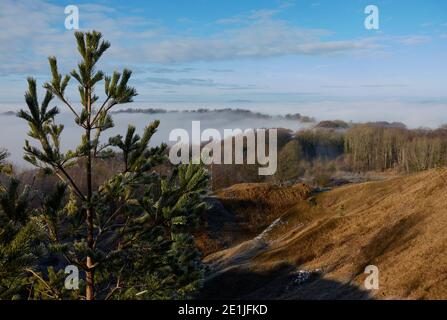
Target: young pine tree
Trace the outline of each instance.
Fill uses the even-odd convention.
[[[188,298],[199,288],[203,277],[203,269],[199,253],[195,247],[190,231],[198,216],[206,207],[202,199],[207,187],[207,175],[202,167],[190,165],[176,167],[167,179],[154,172],[154,166],[164,163],[166,146],[149,147],[150,140],[160,123],[156,121],[147,126],[140,137],[134,127],[129,125],[126,135],[110,138],[107,143],[100,144],[102,133],[112,127],[113,123],[110,112],[116,105],[131,102],[136,95],[136,90],[128,85],[132,72],[126,69],[122,73],[114,72],[110,78],[96,68],[98,61],[110,46],[108,42],[102,40],[101,33],[93,31],[87,33],[75,32],[77,47],[81,57],[77,70],[73,70],[70,77],[59,74],[56,57],[49,57],[52,80],[44,85],[46,95],[39,106],[35,79],[28,78],[29,89],[25,95],[28,111],[21,110],[18,115],[27,121],[30,129],[29,134],[38,144],[25,143],[25,160],[47,173],[57,176],[63,182],[57,189],[60,193],[55,197],[47,197],[46,208],[35,218],[45,231],[49,249],[85,273],[85,299],[147,299]],[[73,113],[75,123],[84,131],[77,149],[63,152],[61,146],[61,137],[64,127],[56,123],[58,108],[49,106],[55,96]],[[122,168],[100,186],[95,184],[95,164],[102,161],[120,161]],[[77,81],[81,106],[76,108],[64,94],[72,76]],[[41,279],[50,292],[61,292],[59,288],[52,288],[60,283],[58,276],[53,273],[53,281]],[[95,93],[102,81],[105,97],[103,103],[98,104],[99,97]],[[77,179],[72,173],[74,165],[83,171],[81,179]],[[53,294],[59,299],[61,294]]]

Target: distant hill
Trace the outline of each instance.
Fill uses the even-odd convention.
[[[392,128],[405,129],[407,128],[405,124],[400,122],[395,122],[379,121],[375,122],[357,123],[349,123],[342,120],[323,120],[325,121],[321,121],[317,124],[316,124],[314,128],[319,129],[347,129],[354,126],[359,125],[366,125],[372,127]]]
[[[300,113],[281,115],[272,115],[245,109],[235,108],[210,109],[204,108],[195,109],[187,110],[168,110],[160,108],[126,108],[128,109],[123,109],[112,112],[114,114],[120,114],[124,113],[133,114],[153,114],[176,113],[192,113],[205,114],[209,113],[226,114],[234,114],[246,118],[271,119],[275,118],[278,119],[283,119],[302,122],[305,123],[313,122],[317,121],[313,118],[299,114]]]
[[[315,128],[324,129],[345,129],[349,128],[349,124],[347,122],[340,120],[328,120],[324,121],[320,121],[315,127]]]
[[[7,116],[14,116],[18,113],[13,111],[12,111],[8,111],[6,112],[0,113],[0,115]]]
[[[366,123],[367,125],[372,126],[382,127],[387,128],[391,128],[406,129],[407,127],[404,123],[398,122],[376,121],[378,122],[370,122]]]

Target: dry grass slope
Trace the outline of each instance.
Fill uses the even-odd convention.
[[[268,183],[250,184],[239,184],[219,191],[207,201],[213,208],[203,216],[202,228],[196,234],[196,242],[200,250],[205,254],[209,254],[250,239],[266,228],[276,219],[292,206],[300,199],[307,199],[311,194],[311,189],[302,183],[288,188],[282,188]]]
[[[203,294],[207,298],[233,298],[334,299],[368,298],[383,299],[447,299],[447,170],[439,169],[383,181],[349,185],[310,197],[297,197],[295,203],[282,213],[281,219],[259,237],[242,243],[229,249],[214,253],[206,258],[213,271],[209,278]],[[364,268],[372,263],[380,269],[380,290],[366,292],[362,289],[365,277]],[[297,270],[317,270],[322,272],[303,283],[294,284]],[[243,189],[248,198],[257,189],[255,185],[233,187],[237,191]],[[274,191],[289,203],[289,196],[290,187]],[[264,202],[274,208],[276,200],[270,198],[267,191]],[[265,190],[266,186],[260,185],[260,190]],[[267,210],[270,217],[271,211]]]

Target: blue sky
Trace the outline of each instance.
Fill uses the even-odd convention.
[[[140,94],[137,100],[162,102],[177,101],[219,102],[236,101],[273,102],[330,101],[341,104],[345,101],[364,99],[379,101],[391,100],[400,102],[447,103],[447,0],[368,0],[299,0],[293,1],[237,0],[65,1],[1,0],[0,8],[0,103],[22,102],[26,76],[33,75],[41,82],[48,80],[47,55],[57,55],[63,72],[70,72],[79,57],[73,54],[75,47],[72,32],[64,28],[65,5],[78,5],[80,12],[80,29],[85,30],[97,29],[113,44],[100,66],[107,72],[128,67],[134,70],[133,84]],[[368,4],[377,5],[380,11],[380,30],[366,30],[363,23],[366,16],[363,11]]]

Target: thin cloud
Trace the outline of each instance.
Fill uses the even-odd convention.
[[[397,88],[408,87],[408,85],[404,84],[363,84],[365,85],[360,85],[360,87],[367,88]]]
[[[110,58],[106,63],[138,65],[152,63],[162,64],[183,63],[202,61],[215,61],[251,58],[255,59],[287,55],[323,55],[367,49],[373,47],[373,43],[369,39],[324,40],[332,33],[326,30],[300,28],[274,16],[291,3],[285,2],[275,9],[251,11],[248,15],[250,23],[239,27],[231,27],[203,37],[178,35],[166,29],[157,21],[136,16],[116,15],[117,9],[102,5],[80,4],[80,27],[84,30],[96,29],[104,32],[104,36],[113,43],[108,53]],[[73,56],[74,46],[72,32],[63,29],[65,15],[63,6],[46,2],[1,0],[0,5],[0,41],[9,45],[0,47],[0,75],[28,73],[37,74],[47,71],[46,56],[55,55],[59,58],[62,71],[77,62],[78,57]]]
[[[216,20],[215,23],[218,24],[228,25],[235,24],[246,24],[250,23],[254,20],[261,20],[270,19],[282,11],[281,9],[261,9],[259,10],[252,10],[249,14],[241,15],[237,15],[232,17],[220,19]]]
[[[321,88],[336,89],[340,89],[344,88],[348,89],[357,88],[372,88],[370,89],[377,88],[400,88],[409,87],[409,85],[405,84],[401,84],[397,83],[395,84],[389,83],[391,84],[370,84],[350,85],[337,84],[329,85],[322,85]]]
[[[129,58],[137,60],[164,64],[201,61],[213,61],[255,58],[264,58],[287,55],[323,55],[375,48],[375,44],[369,39],[335,40],[322,40],[322,38],[330,35],[330,31],[317,29],[306,29],[293,26],[285,21],[272,19],[217,33],[209,37],[174,37],[164,40],[149,42],[142,44],[139,50],[134,50]]]
[[[211,68],[213,69],[208,69],[208,71],[216,73],[232,73],[236,71],[232,69],[217,69]]]
[[[410,35],[406,36],[394,37],[395,41],[398,43],[405,45],[416,45],[428,43],[432,41],[432,39],[430,36],[414,35]]]
[[[196,68],[186,67],[180,68],[176,68],[158,67],[150,67],[145,70],[151,73],[163,74],[176,73],[187,73],[192,72],[197,70]]]
[[[139,81],[151,84],[161,85],[165,87],[185,87],[183,86],[192,87],[204,87],[224,89],[233,89],[237,90],[244,89],[253,89],[257,87],[253,85],[244,86],[240,85],[232,84],[215,82],[215,81],[211,79],[189,78],[174,79],[162,77],[147,77]]]

